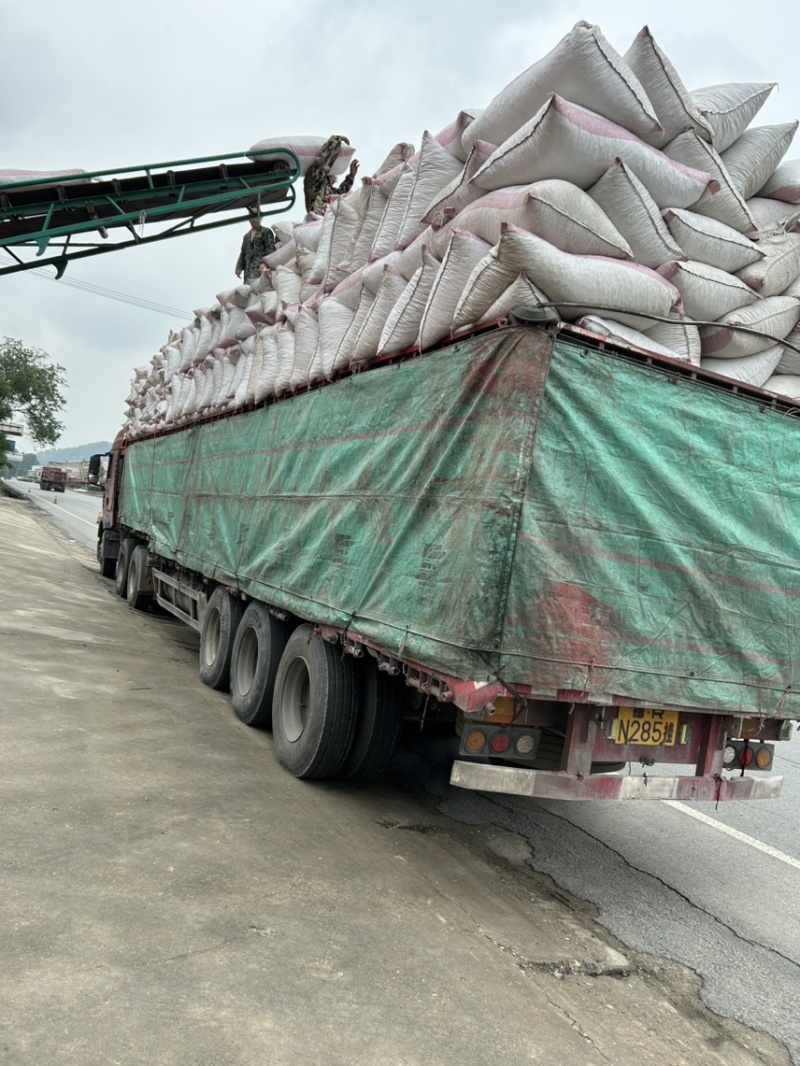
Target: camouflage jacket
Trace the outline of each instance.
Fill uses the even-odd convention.
[[[271,228],[262,226],[257,230],[248,230],[243,239],[241,249],[235,268],[235,272],[243,271],[243,281],[260,276],[259,266],[263,257],[268,255],[275,251],[276,247],[275,235]]]
[[[323,214],[327,202],[332,195],[344,195],[353,187],[354,175],[348,174],[337,188],[330,172],[338,157],[344,138],[335,134],[325,142],[318,156],[308,169],[304,178],[304,190],[306,210],[310,213]]]

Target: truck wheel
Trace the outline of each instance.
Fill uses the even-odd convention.
[[[139,544],[133,548],[128,566],[127,585],[127,598],[129,606],[134,610],[145,611],[151,606],[154,594],[146,589],[146,580],[148,560],[148,550],[146,546]]]
[[[404,707],[407,689],[399,680],[379,671],[371,657],[358,664],[356,669],[359,691],[358,712],[353,742],[339,775],[340,779],[355,785],[367,784],[379,776],[386,767],[394,751],[404,720]]]
[[[234,638],[230,670],[230,685],[233,709],[238,718],[247,725],[269,728],[272,720],[272,702],[276,675],[287,640],[286,626],[268,611],[266,606],[257,601],[252,601],[244,610]]]
[[[218,586],[209,599],[202,626],[199,653],[199,667],[201,680],[210,687],[216,690],[227,690],[230,685],[230,674],[232,653],[235,637],[243,614],[244,606],[240,599],[229,594],[222,586]]]
[[[121,542],[115,574],[115,586],[117,595],[124,599],[127,597],[128,581],[128,571],[131,554],[132,543],[129,538]]]
[[[297,628],[289,639],[278,669],[273,705],[273,737],[276,756],[283,767],[300,779],[319,779],[333,777],[341,770],[352,744],[356,721],[356,688],[353,661],[314,633],[311,624]]]
[[[115,558],[107,556],[106,552],[107,548],[107,533],[104,531],[98,540],[98,547],[97,552],[101,575],[104,577],[111,578],[115,576],[117,561]]]

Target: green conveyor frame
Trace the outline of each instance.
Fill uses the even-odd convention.
[[[51,264],[59,278],[71,261],[134,246],[138,246],[241,222],[240,211],[256,204],[263,215],[289,212],[296,200],[294,184],[300,175],[300,164],[295,154],[283,148],[250,153],[235,153],[53,177],[30,178],[0,185],[0,247],[14,262],[0,262],[0,276]],[[158,232],[145,232],[145,227],[161,226]]]

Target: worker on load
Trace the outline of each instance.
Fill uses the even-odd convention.
[[[345,195],[352,187],[359,165],[357,159],[351,162],[348,174],[337,188],[334,184],[334,180],[331,171],[340,153],[342,143],[349,145],[348,137],[333,134],[323,145],[318,156],[309,167],[304,178],[305,203],[307,212],[319,215],[324,214],[325,206],[332,195]]]
[[[261,260],[276,250],[276,240],[274,232],[271,228],[262,226],[260,215],[257,206],[251,206],[248,210],[250,214],[250,230],[243,238],[241,249],[235,268],[236,277],[242,277],[243,282],[247,283],[259,277]]]

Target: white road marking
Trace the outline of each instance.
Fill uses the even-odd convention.
[[[668,800],[665,804],[701,822],[726,834],[735,839],[795,868],[800,870],[800,861],[769,845],[684,804],[680,801]]]

